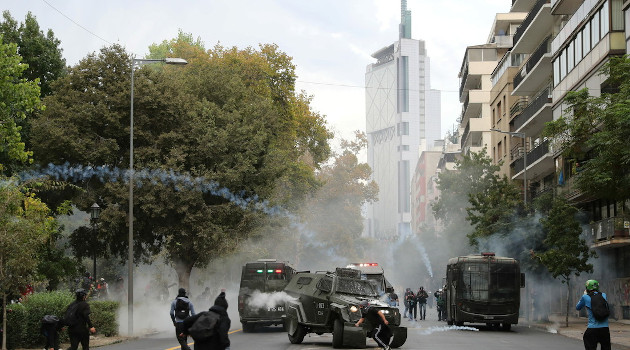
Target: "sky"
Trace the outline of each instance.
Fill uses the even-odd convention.
[[[397,40],[401,4],[400,0],[208,0],[201,1],[129,0],[92,1],[88,0],[0,0],[2,10],[8,10],[13,18],[22,24],[28,11],[33,13],[44,33],[51,29],[60,41],[66,63],[72,66],[88,55],[114,43],[121,45],[140,58],[148,54],[149,45],[175,38],[180,30],[202,40],[208,49],[219,43],[224,47],[257,48],[259,44],[274,43],[292,58],[298,75],[296,87],[313,97],[312,108],[325,116],[329,127],[339,137],[352,140],[355,130],[365,131],[365,73],[367,65],[375,62],[371,54]],[[424,40],[431,63],[431,88],[442,91],[442,135],[455,126],[461,111],[458,95],[459,85],[458,75],[466,47],[486,43],[496,13],[508,13],[512,0],[408,0],[407,7],[412,17],[412,38]]]

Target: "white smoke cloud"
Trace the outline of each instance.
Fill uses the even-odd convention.
[[[285,291],[270,293],[263,293],[257,290],[251,294],[251,295],[247,302],[248,306],[249,306],[255,309],[259,309],[275,307],[279,305],[283,305],[287,301],[297,301],[297,298],[289,296]]]

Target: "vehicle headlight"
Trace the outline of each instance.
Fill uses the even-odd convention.
[[[358,307],[353,305],[353,306],[350,307],[350,311],[354,313],[358,311],[359,311]]]
[[[380,310],[384,313],[382,314],[388,314],[391,312],[388,310]]]

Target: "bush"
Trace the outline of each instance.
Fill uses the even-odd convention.
[[[75,300],[74,293],[54,291],[30,294],[22,304],[12,304],[7,306],[7,344],[9,348],[43,346],[44,340],[40,333],[41,319],[46,315],[55,315],[62,320],[67,306]],[[98,333],[108,336],[118,335],[118,326],[116,315],[119,303],[112,301],[89,301],[91,312],[90,318]],[[67,332],[63,331],[60,334],[60,342],[68,342]]]

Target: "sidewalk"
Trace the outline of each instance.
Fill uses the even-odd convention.
[[[538,327],[548,332],[560,334],[564,336],[581,340],[587,325],[587,318],[569,317],[569,326],[566,328],[566,317],[563,315],[551,315],[548,322],[529,322],[526,320],[519,320],[519,325]],[[630,350],[630,320],[619,320],[609,319],[609,327],[613,349],[626,349]]]

